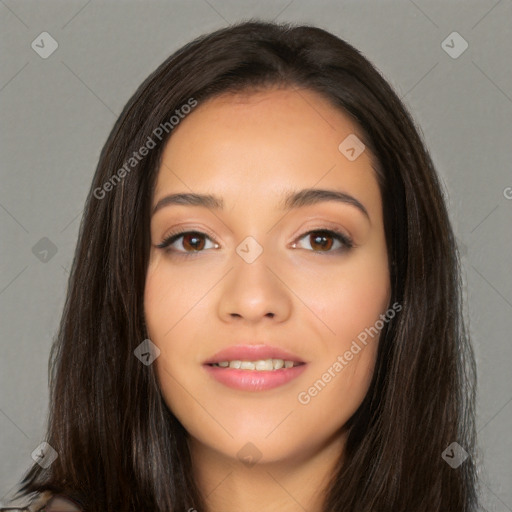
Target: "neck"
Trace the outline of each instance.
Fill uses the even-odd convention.
[[[272,512],[276,510],[283,512],[321,512],[327,487],[342,454],[346,436],[338,434],[323,445],[311,452],[289,457],[285,460],[279,460],[251,465],[229,457],[201,443],[195,439],[189,439],[189,444],[194,472],[200,491],[204,497],[208,512]]]

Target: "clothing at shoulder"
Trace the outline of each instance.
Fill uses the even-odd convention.
[[[0,512],[78,512],[83,512],[83,509],[79,507],[80,506],[70,499],[60,495],[55,495],[49,491],[44,491],[37,496],[27,507],[0,507]]]

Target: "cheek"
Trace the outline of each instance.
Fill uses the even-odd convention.
[[[173,342],[178,338],[180,326],[183,322],[182,318],[186,315],[187,305],[193,301],[188,295],[194,294],[190,287],[184,287],[175,274],[169,272],[165,265],[157,262],[150,267],[147,272],[144,299],[144,311],[148,337],[160,350],[160,355],[154,362],[160,377],[165,368],[168,372],[172,372],[172,368],[168,366],[174,359],[181,360],[180,350],[187,344]]]
[[[366,286],[360,281],[353,289],[344,287],[344,294],[338,293],[338,299],[329,303],[329,309],[324,311],[326,321],[335,333],[324,337],[323,353],[318,352],[318,359],[311,364],[309,377],[295,397],[303,410],[303,425],[296,425],[292,432],[296,434],[299,429],[307,425],[311,428],[320,425],[318,437],[336,429],[347,422],[360,406],[369,388],[374,372],[382,323],[380,315],[385,314],[388,298],[387,288],[383,285],[378,291],[375,287],[375,281]]]
[[[330,272],[326,272],[321,281],[317,281],[315,286],[304,287],[305,291],[309,289],[309,303],[313,305],[315,313],[324,322],[323,337],[328,343],[329,349],[343,350],[350,345],[351,341],[368,328],[372,327],[379,318],[379,315],[385,313],[390,299],[390,284],[386,257],[380,259],[372,258],[367,261],[361,260],[350,266],[337,268],[333,266]]]
[[[146,277],[144,297],[144,313],[149,336],[154,336],[154,341],[161,350],[173,341],[182,326],[187,324],[188,319],[204,307],[202,299],[212,284],[212,274],[200,276],[197,272],[177,271],[161,257],[150,264]]]
[[[177,272],[163,257],[150,263],[146,277],[144,296],[144,311],[148,337],[160,350],[160,355],[154,362],[155,368],[162,392],[169,407],[175,412],[180,409],[182,403],[187,403],[190,398],[184,390],[183,386],[187,387],[200,359],[197,344],[192,340],[205,338],[200,332],[204,324],[202,320],[208,316],[208,311],[211,306],[206,295],[215,283],[215,274],[211,272],[193,272],[182,270]]]
[[[380,334],[385,323],[382,319],[386,314],[390,298],[390,283],[385,254],[379,253],[379,257],[374,256],[359,259],[349,270],[345,267],[329,273],[329,279],[324,278],[322,292],[317,285],[310,294],[310,302],[315,305],[315,313],[323,322],[323,344],[318,353],[318,358],[311,366],[310,379],[299,398],[300,403],[309,407],[323,421],[328,423],[333,421],[333,416],[342,423],[354,412],[363,400],[373,376]]]

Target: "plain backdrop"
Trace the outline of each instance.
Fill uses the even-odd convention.
[[[43,440],[48,410],[48,356],[61,314],[84,201],[102,148],[119,113],[140,82],[176,49],[198,35],[250,18],[317,25],[350,42],[372,61],[397,91],[417,122],[443,182],[451,216],[463,257],[466,313],[478,363],[478,453],[484,501],[489,511],[512,511],[512,374],[512,281],[510,258],[512,251],[512,178],[511,167],[512,69],[510,62],[512,34],[512,0],[451,1],[409,0],[380,1],[232,0],[131,1],[30,1],[0,0],[1,64],[0,68],[1,152],[0,224],[1,242],[0,287],[1,345],[0,374],[0,499],[8,494],[32,463],[31,454]]]

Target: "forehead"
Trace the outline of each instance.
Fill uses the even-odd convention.
[[[330,188],[357,194],[373,205],[376,210],[380,210],[380,194],[373,165],[373,157],[366,148],[353,162],[338,147],[349,136],[363,139],[358,127],[349,117],[318,93],[305,89],[289,88],[221,95],[202,103],[176,127],[164,150],[156,183],[153,204],[163,195],[174,191],[185,192],[210,193],[224,197],[228,207],[235,202],[249,204],[276,201],[286,191],[309,187]]]

